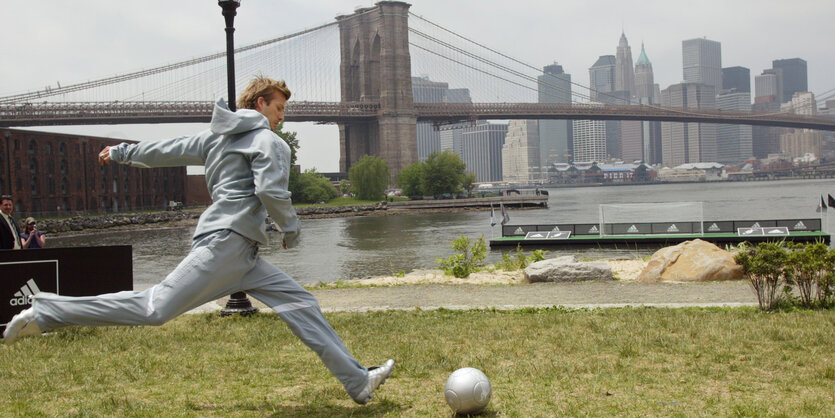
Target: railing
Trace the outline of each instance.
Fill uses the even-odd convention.
[[[835,118],[799,115],[787,113],[761,113],[703,109],[669,108],[641,105],[602,105],[523,103],[415,103],[413,110],[406,108],[420,121],[443,123],[491,119],[648,120],[654,121],[741,124],[804,128],[835,131]],[[55,102],[0,104],[0,127],[50,125],[205,122],[210,121],[213,103],[205,101],[144,102]],[[297,122],[308,121],[331,123],[343,123],[359,120],[368,120],[378,117],[382,109],[378,102],[321,102],[293,101],[288,104],[285,115],[287,121]]]
[[[499,119],[564,119],[577,120],[581,119],[604,120],[645,120],[675,122],[693,122],[760,125],[815,129],[835,131],[835,118],[799,115],[790,113],[768,113],[705,109],[672,108],[642,105],[605,105],[526,103],[414,103],[418,120],[442,121],[453,122],[468,120]]]

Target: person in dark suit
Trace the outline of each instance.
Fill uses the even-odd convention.
[[[12,197],[4,195],[5,196],[0,197],[0,249],[21,249],[20,233],[18,225],[15,219],[11,217],[11,213],[14,207]]]

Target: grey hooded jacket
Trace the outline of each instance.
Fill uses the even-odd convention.
[[[168,167],[192,165],[204,165],[206,181],[213,203],[200,217],[194,236],[225,229],[230,229],[252,240],[266,245],[265,219],[268,213],[284,234],[284,239],[288,248],[296,245],[300,229],[300,223],[291,202],[291,194],[288,190],[290,162],[290,147],[270,129],[267,118],[255,110],[243,109],[231,113],[224,100],[218,99],[214,107],[210,129],[193,136],[131,144],[123,143],[110,149],[110,156],[113,161],[140,167]]]

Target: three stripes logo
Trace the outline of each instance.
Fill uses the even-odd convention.
[[[13,298],[9,301],[11,306],[19,306],[31,304],[32,298],[35,294],[40,293],[40,290],[34,280],[35,279],[29,279],[26,284],[23,285],[18,292],[15,293]]]

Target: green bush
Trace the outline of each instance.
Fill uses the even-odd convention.
[[[296,190],[293,190],[293,200],[305,203],[311,203],[326,202],[338,196],[336,188],[331,184],[330,180],[323,175],[315,171],[315,169],[309,169],[299,175],[298,178]]]
[[[527,255],[521,250],[521,245],[517,245],[516,251],[513,253],[507,253],[503,254],[501,262],[496,265],[499,268],[506,271],[511,271],[524,269],[532,263],[544,260],[548,251],[540,250],[534,250],[531,254]]]
[[[353,189],[359,199],[366,200],[381,200],[385,199],[385,190],[390,180],[390,170],[388,164],[380,157],[365,155],[349,169],[349,179]]]
[[[406,196],[423,196],[423,191],[422,180],[424,167],[422,162],[416,162],[403,168],[398,175],[397,180],[397,185],[402,190],[402,194]]]
[[[832,293],[833,266],[835,259],[835,251],[830,251],[827,245],[821,242],[806,244],[789,243],[789,247],[792,251],[788,252],[788,267],[786,271],[786,281],[796,287],[800,305],[809,309],[816,303],[823,307],[827,306]]]
[[[783,243],[767,242],[761,242],[755,247],[740,245],[738,252],[735,256],[735,260],[743,269],[745,275],[756,294],[760,310],[770,310],[775,308],[781,296],[778,292],[779,286],[784,278],[784,271],[788,257]]]
[[[763,242],[753,246],[747,242],[739,245],[735,260],[743,269],[745,275],[757,296],[759,306],[761,310],[771,310],[779,306],[784,299],[789,304],[797,303],[805,308],[819,307],[824,308],[832,306],[833,286],[835,279],[835,250],[831,250],[822,242],[806,244]],[[783,295],[777,292],[783,283]]]
[[[472,273],[479,270],[483,266],[483,262],[487,254],[487,246],[482,234],[471,246],[471,242],[469,238],[462,235],[451,244],[451,248],[459,252],[446,259],[436,259],[445,273],[458,278],[463,278],[467,277]]]

